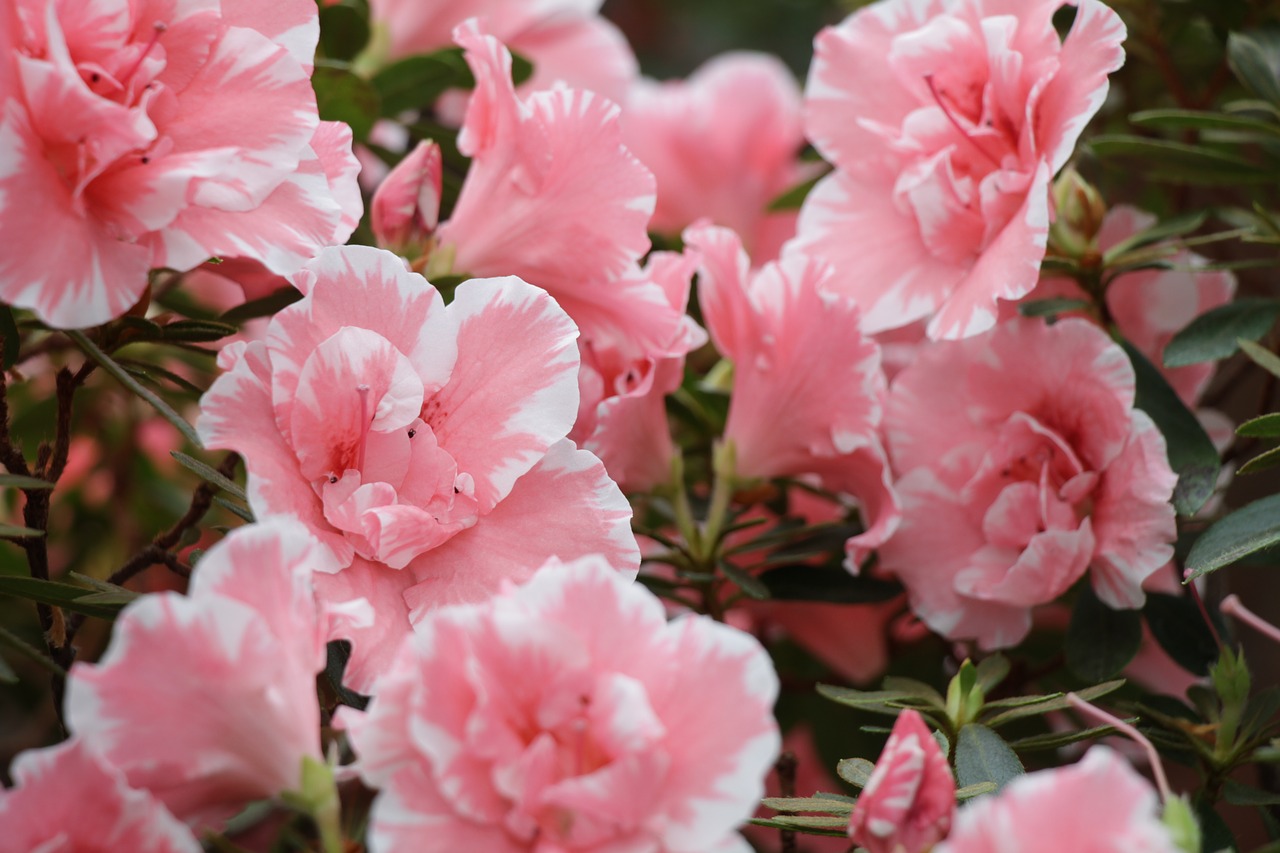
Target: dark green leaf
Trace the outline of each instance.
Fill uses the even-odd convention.
[[[863,788],[867,785],[874,770],[874,763],[864,758],[850,758],[840,760],[837,766],[837,775],[843,780],[857,788]]]
[[[81,600],[101,593],[96,590],[64,583],[27,577],[5,576],[0,578],[0,595],[8,595],[62,608],[87,615],[110,620],[114,618],[123,605],[118,603],[105,603],[83,602]]]
[[[1241,299],[1216,308],[1196,318],[1185,328],[1176,334],[1164,350],[1163,359],[1165,367],[1177,367],[1227,358],[1239,350],[1238,339],[1257,340],[1267,333],[1280,315],[1280,300],[1266,299]]]
[[[1066,298],[1045,298],[1019,303],[1018,310],[1021,315],[1027,317],[1053,317],[1061,314],[1085,311],[1089,311],[1091,304],[1087,300]]]
[[[1280,135],[1280,126],[1274,123],[1242,116],[1217,112],[1177,109],[1154,109],[1135,113],[1130,116],[1130,121],[1140,126],[1178,130],[1187,129],[1229,132],[1234,133],[1250,133],[1274,136]]]
[[[0,645],[6,646],[31,660],[55,675],[61,677],[65,677],[65,671],[44,652],[36,648],[18,636],[1,626],[0,627]]]
[[[770,590],[760,579],[739,568],[730,562],[726,560],[720,563],[721,569],[725,576],[749,597],[756,600],[768,600],[770,596]]]
[[[1280,437],[1280,413],[1271,413],[1243,422],[1236,430],[1236,434],[1243,437],[1256,437],[1269,438]]]
[[[976,667],[977,681],[985,693],[989,693],[1008,676],[1011,666],[1009,659],[1002,654],[996,653],[983,659]]]
[[[1135,250],[1156,244],[1191,233],[1200,228],[1208,217],[1206,212],[1196,212],[1163,220],[1151,227],[1125,238],[1106,251],[1104,255],[1104,265],[1108,267],[1113,266],[1116,259]]]
[[[765,210],[771,212],[776,212],[792,210],[798,210],[802,205],[805,199],[814,187],[830,170],[823,170],[823,172],[785,191],[770,201]]]
[[[350,126],[357,141],[365,139],[380,114],[381,105],[379,94],[372,84],[355,74],[342,64],[317,62],[312,75],[312,83],[315,90],[319,115],[322,120],[346,122]]]
[[[1066,664],[1070,671],[1085,681],[1096,683],[1113,676],[1122,670],[1138,652],[1142,639],[1141,617],[1137,610],[1114,610],[1098,599],[1091,587],[1085,586],[1081,590],[1072,614],[1065,641]]]
[[[955,760],[957,785],[963,787],[988,782],[994,783],[997,791],[1023,773],[1024,769],[1016,754],[1002,738],[991,729],[981,724],[971,723],[961,728],[957,742]]]
[[[1249,460],[1238,469],[1237,474],[1246,475],[1269,469],[1280,465],[1280,446],[1269,450]]]
[[[161,327],[163,340],[177,342],[195,343],[212,342],[235,334],[239,331],[236,326],[211,320],[179,320]]]
[[[534,66],[531,60],[520,54],[512,51],[512,79],[514,84],[518,86],[531,78],[534,71]]]
[[[221,496],[214,496],[213,501],[216,504],[223,507],[236,516],[249,523],[255,523],[255,518],[252,512],[247,508],[226,499]]]
[[[1230,828],[1207,799],[1199,799],[1194,805],[1197,820],[1200,825],[1202,836],[1202,845],[1201,850],[1216,853],[1220,851],[1238,851],[1239,847]]]
[[[339,3],[321,7],[319,15],[320,27],[320,46],[325,56],[330,59],[349,61],[356,57],[369,41],[370,31],[367,16],[358,9],[349,5]]]
[[[1002,708],[1001,712],[981,721],[988,727],[995,728],[1015,720],[1067,709],[1071,706],[1063,693],[1055,693],[1039,697],[1032,697],[1038,701],[1030,702],[1022,702],[1012,706],[1005,704],[1013,700],[989,703],[985,707],[989,709],[995,707]],[[1087,701],[1092,701],[1113,692],[1125,684],[1124,679],[1116,679],[1075,691],[1077,696]]]
[[[898,583],[866,577],[856,577],[841,568],[797,564],[770,569],[760,574],[758,578],[773,599],[789,601],[816,601],[828,603],[852,604],[873,603],[887,601],[902,593],[902,588]]]
[[[1280,378],[1280,357],[1264,347],[1250,340],[1242,339],[1237,341],[1240,348],[1250,359],[1276,377]]]
[[[194,473],[202,479],[242,501],[247,502],[247,496],[240,486],[210,466],[178,451],[171,451],[171,456],[181,465]]]
[[[1274,104],[1280,104],[1280,81],[1263,44],[1251,36],[1240,33],[1231,33],[1228,38],[1228,62],[1232,70],[1241,82],[1261,98]]]
[[[1154,638],[1159,644],[1179,666],[1196,675],[1206,675],[1211,664],[1217,659],[1218,651],[1215,639],[1206,625],[1198,607],[1188,597],[1153,593],[1149,592],[1143,614]]]
[[[56,484],[39,478],[5,473],[0,473],[0,487],[18,488],[24,490],[52,490]]]
[[[1280,493],[1258,500],[1218,520],[1196,540],[1186,560],[1190,580],[1234,563],[1245,556],[1280,543]]]
[[[812,797],[766,797],[761,800],[761,805],[779,812],[794,813],[806,812],[839,815],[848,815],[852,809],[852,803],[845,800],[836,800],[816,796]]]
[[[0,538],[10,539],[11,538],[37,538],[45,536],[45,532],[40,530],[17,525],[13,525],[0,523]]]
[[[388,65],[375,74],[371,82],[380,97],[382,115],[388,117],[396,116],[403,112],[428,108],[446,91],[454,88],[471,89],[476,84],[459,47],[433,53],[411,56]]]
[[[932,686],[916,679],[897,676],[889,676],[884,679],[882,687],[886,690],[899,692],[914,700],[919,700],[941,710],[945,709],[946,701],[942,695]]]
[[[1280,794],[1267,791],[1246,785],[1233,779],[1227,779],[1223,789],[1224,799],[1229,803],[1240,806],[1251,806],[1280,805]]]
[[[76,330],[68,330],[64,332],[75,341],[77,345],[128,389],[146,401],[179,430],[182,435],[195,446],[200,447],[200,440],[192,427],[162,399],[143,386],[120,365],[100,349],[81,332]]]
[[[1256,164],[1243,157],[1204,146],[1135,136],[1105,135],[1092,138],[1088,144],[1098,156],[1105,158],[1124,158],[1139,165],[1150,178],[1173,183],[1204,185],[1247,185],[1273,182],[1273,176]]]
[[[838,826],[832,818],[810,818],[802,816],[781,816],[776,818],[753,818],[749,821],[752,825],[775,829],[793,829],[804,834],[842,838],[847,836],[847,819],[840,819]],[[811,821],[819,821],[816,825]]]
[[[8,305],[0,305],[0,335],[3,339],[3,347],[0,351],[0,370],[8,371],[16,362],[19,354],[21,342],[20,334],[11,309]]]
[[[18,677],[16,673],[5,660],[2,655],[0,657],[0,684],[13,684],[18,682]]]
[[[220,318],[223,322],[238,324],[247,320],[270,316],[302,298],[302,293],[295,288],[291,286],[282,288],[266,296],[242,304],[225,312]]]
[[[1216,486],[1220,465],[1218,452],[1196,417],[1181,400],[1157,368],[1130,343],[1124,341],[1124,348],[1134,366],[1137,386],[1135,405],[1150,416],[1165,438],[1170,466],[1179,477],[1173,496],[1173,505],[1182,516],[1190,516],[1197,512],[1212,495]]]
[[[153,383],[160,387],[159,378],[163,378],[183,390],[198,396],[204,393],[204,389],[197,386],[184,377],[156,364],[128,359],[118,359],[118,363],[133,375]]]
[[[1025,737],[1014,741],[1009,745],[1018,752],[1054,749],[1083,741],[1111,735],[1117,731],[1114,727],[1106,725],[1060,732],[1055,732]]]

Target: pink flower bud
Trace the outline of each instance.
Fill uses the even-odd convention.
[[[438,225],[442,178],[442,158],[439,146],[430,140],[419,143],[389,174],[374,194],[371,207],[372,228],[379,246],[406,256],[420,253]]]
[[[947,836],[955,810],[955,783],[945,757],[919,713],[913,710],[905,710],[898,717],[890,737],[871,776],[851,814],[849,833],[851,840],[871,853],[922,853]]]

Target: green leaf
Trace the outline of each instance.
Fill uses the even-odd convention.
[[[22,526],[0,523],[0,538],[39,538],[45,536],[45,531]]]
[[[188,319],[175,321],[161,327],[162,339],[166,341],[193,343],[197,343],[217,341],[235,334],[239,331],[236,326],[221,322],[210,320],[194,320]]]
[[[1276,377],[1280,378],[1280,357],[1264,347],[1250,340],[1242,339],[1237,341],[1240,348],[1250,359]]]
[[[1018,310],[1021,315],[1027,317],[1054,317],[1061,314],[1088,311],[1092,304],[1086,300],[1066,298],[1045,298],[1019,303]]]
[[[770,596],[770,590],[760,579],[739,568],[727,560],[720,561],[720,567],[725,577],[737,586],[749,597],[755,600],[768,600]]]
[[[1236,430],[1236,435],[1244,437],[1254,437],[1269,438],[1280,437],[1280,413],[1271,413],[1243,422]]]
[[[1212,495],[1216,486],[1220,465],[1218,452],[1194,414],[1189,410],[1156,367],[1126,340],[1123,346],[1133,365],[1136,376],[1136,393],[1135,406],[1150,416],[1165,438],[1170,466],[1179,477],[1172,499],[1175,509],[1183,516],[1193,516]]]
[[[866,577],[856,577],[841,568],[797,564],[770,569],[760,574],[757,579],[766,587],[771,599],[787,601],[813,601],[844,604],[876,603],[890,600],[903,592],[902,588],[898,583]]]
[[[81,600],[100,594],[97,590],[54,581],[49,581],[27,577],[5,576],[0,578],[0,594],[21,598],[108,620],[113,619],[122,607],[123,603],[106,603]]]
[[[185,454],[178,451],[171,451],[171,456],[181,465],[194,473],[202,479],[238,499],[247,502],[247,497],[243,489],[237,484],[210,466]]]
[[[289,305],[303,298],[302,293],[290,285],[280,289],[266,296],[246,302],[229,310],[220,316],[220,320],[226,323],[233,323],[238,324],[247,320],[270,316],[275,314]]]
[[[1122,670],[1137,654],[1142,640],[1141,616],[1137,610],[1114,610],[1098,599],[1091,587],[1086,585],[1081,590],[1072,614],[1065,640],[1066,663],[1069,670],[1085,681],[1096,683],[1113,676]]]
[[[0,369],[7,371],[15,364],[19,355],[21,343],[21,337],[11,309],[8,305],[0,305],[0,337],[3,337],[3,347],[0,351]]]
[[[1201,185],[1244,185],[1270,183],[1275,179],[1270,173],[1244,157],[1199,145],[1134,136],[1116,135],[1100,135],[1089,141],[1088,146],[1101,158],[1124,158],[1138,163],[1149,178],[1174,183]]]
[[[863,691],[855,689],[823,684],[817,684],[817,692],[823,697],[844,705],[860,709],[868,712],[896,716],[902,708],[911,708],[925,712],[933,707],[933,702],[905,692],[889,690],[875,691]]]
[[[1274,104],[1280,104],[1280,82],[1264,47],[1261,43],[1252,37],[1241,33],[1231,33],[1228,38],[1227,47],[1227,57],[1230,68],[1241,82],[1261,98]]]
[[[864,758],[848,758],[839,760],[836,768],[837,774],[841,779],[857,788],[863,788],[867,785],[874,770],[874,763]]]
[[[836,815],[848,815],[852,810],[852,805],[849,801],[828,799],[818,796],[812,797],[793,797],[789,798],[777,797],[768,797],[761,800],[762,805],[776,811],[789,813],[812,812]]]
[[[934,687],[921,681],[911,678],[896,676],[889,676],[884,678],[882,686],[884,690],[897,691],[914,700],[919,700],[941,710],[945,708],[945,699]]]
[[[1249,786],[1233,779],[1227,779],[1223,789],[1224,799],[1229,803],[1240,806],[1257,806],[1280,805],[1280,794]]]
[[[843,838],[847,836],[848,818],[830,818],[803,816],[780,816],[773,818],[753,818],[749,821],[752,825],[775,829],[791,829],[808,834],[814,835]]]
[[[1067,709],[1071,707],[1064,693],[1055,693],[1039,697],[1021,697],[1037,700],[1030,702],[1021,702],[1010,707],[1006,704],[1014,700],[1004,700],[987,704],[985,708],[1008,708],[982,721],[983,724],[991,728],[996,728],[1012,721]],[[1076,695],[1087,701],[1092,701],[1117,690],[1126,683],[1124,679],[1116,679],[1075,691]]]
[[[3,656],[0,656],[0,684],[13,684],[19,681],[17,674],[5,660]]]
[[[1002,654],[996,652],[982,660],[976,667],[977,683],[982,689],[984,693],[989,693],[1007,677],[1011,668],[1010,660]]]
[[[959,788],[955,791],[955,796],[958,801],[963,801],[990,793],[994,793],[997,789],[996,784],[989,781],[976,783]]]
[[[1257,340],[1267,333],[1280,315],[1280,300],[1268,299],[1241,299],[1216,308],[1196,318],[1186,327],[1175,335],[1164,350],[1163,359],[1165,367],[1178,367],[1230,357],[1239,350],[1238,339]]]
[[[460,48],[451,48],[432,53],[411,56],[388,65],[375,74],[371,82],[380,97],[382,116],[393,117],[403,112],[428,108],[448,89],[471,89],[476,84]]]
[[[808,195],[816,185],[830,170],[826,169],[819,174],[788,189],[770,201],[765,209],[770,212],[779,212],[799,209]]]
[[[251,524],[255,522],[255,518],[251,510],[226,499],[221,496],[214,496],[213,502],[222,507],[243,520]]]
[[[66,672],[44,652],[36,648],[18,636],[1,626],[0,627],[0,644],[13,650],[33,661],[55,675],[61,677],[65,677]]]
[[[353,6],[338,3],[333,5],[322,6],[319,13],[320,31],[320,46],[325,56],[330,59],[349,61],[355,58],[368,43],[370,36],[370,29],[367,16]]]
[[[149,403],[176,428],[192,444],[197,447],[201,446],[199,438],[193,427],[163,400],[151,391],[145,388],[120,365],[100,349],[81,332],[76,330],[64,331],[77,345],[128,389]]]
[[[1111,726],[1105,725],[1059,732],[1053,732],[1021,738],[1012,742],[1010,746],[1018,752],[1036,751],[1060,748],[1071,744],[1094,739],[1111,735],[1116,733],[1116,729]],[[1136,722],[1138,718],[1134,718],[1129,722]]]
[[[1002,738],[987,726],[971,723],[961,728],[957,742],[955,760],[957,786],[964,787],[985,782],[995,783],[995,790],[1001,789],[1016,777],[1024,773],[1024,769],[1016,754]]]
[[[1247,461],[1237,471],[1237,475],[1245,475],[1272,468],[1280,465],[1280,446],[1269,450]]]
[[[319,61],[315,66],[312,76],[312,84],[315,91],[319,115],[322,120],[346,122],[351,127],[354,136],[358,141],[366,138],[380,114],[381,100],[378,92],[372,84],[355,74],[343,64]]]
[[[1244,557],[1280,542],[1280,493],[1258,500],[1218,520],[1195,541],[1187,557],[1188,581],[1232,564]]]
[[[1207,218],[1207,213],[1202,211],[1162,220],[1150,228],[1141,231],[1126,238],[1113,246],[1104,253],[1104,266],[1109,267],[1119,258],[1135,250],[1163,242],[1193,232],[1201,227]]]
[[[1203,111],[1179,109],[1151,109],[1129,115],[1130,121],[1138,126],[1177,130],[1190,129],[1238,133],[1261,134],[1267,136],[1280,136],[1280,126],[1274,123],[1242,116],[1210,111]]]
[[[25,490],[53,490],[56,484],[40,478],[4,473],[0,473],[0,487],[7,487]]]
[[[163,378],[179,388],[197,396],[203,394],[204,390],[192,383],[184,377],[156,364],[129,359],[118,359],[118,363],[132,375],[160,386],[159,378]]]
[[[1211,664],[1217,659],[1218,651],[1216,642],[1197,606],[1188,597],[1154,593],[1148,593],[1147,600],[1142,612],[1155,640],[1176,663],[1184,669],[1196,675],[1207,675]]]

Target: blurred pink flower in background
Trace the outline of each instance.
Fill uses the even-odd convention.
[[[903,508],[902,527],[880,550],[880,566],[906,584],[913,609],[932,629],[952,639],[972,638],[988,649],[1019,643],[1031,626],[1031,608],[1053,601],[1087,572],[1099,599],[1114,608],[1139,608],[1144,600],[1142,582],[1170,560],[1176,531],[1170,499],[1176,479],[1167,462],[1164,439],[1146,413],[1134,409],[1134,372],[1125,352],[1094,324],[1070,318],[1050,326],[1036,319],[1006,321],[984,336],[922,347],[916,361],[897,376],[890,391],[885,426]]]
[[[639,584],[631,583],[597,557],[535,571],[530,581],[480,605],[437,610],[404,645],[366,715],[342,710],[365,781],[380,790],[371,821],[371,850],[598,851],[647,850],[671,853],[748,850],[734,830],[753,813],[781,739],[771,712],[779,685],[767,653],[748,635],[704,617],[686,615],[668,624],[662,603]]]
[[[1020,776],[997,794],[980,797],[959,810],[951,835],[936,848],[937,853],[1004,853],[1011,850],[1064,853],[1087,850],[1098,853],[1178,853],[1182,851],[1160,819],[1158,792],[1118,753],[1104,746],[1093,746],[1079,763]]]
[[[701,218],[734,229],[741,237],[756,267],[776,258],[784,242],[795,234],[796,211],[768,212],[769,203],[814,170],[805,168],[798,159],[804,143],[800,88],[789,70],[778,58],[760,53],[730,52],[708,61],[686,80],[660,82],[641,78],[626,97],[622,118],[623,138],[629,149],[654,173],[659,191],[650,229],[675,236]]]
[[[596,457],[565,439],[578,411],[576,329],[545,292],[514,278],[465,281],[447,308],[438,292],[391,253],[366,247],[342,247],[323,251],[294,281],[308,295],[273,317],[265,342],[249,343],[204,397],[198,427],[207,447],[237,450],[245,457],[251,503],[259,517],[289,516],[303,521],[324,546],[323,577],[317,580],[325,597],[369,599],[380,616],[376,624],[357,635],[348,681],[365,691],[409,628],[409,617],[441,604],[479,600],[495,592],[504,580],[521,581],[548,557],[602,553],[616,569],[635,574],[639,554],[629,526],[630,508]]]
[[[1051,220],[1049,180],[1069,159],[1081,130],[1105,100],[1108,74],[1122,66],[1125,28],[1117,14],[1097,0],[1079,0],[1070,34],[1061,42],[1051,20],[1061,0],[1010,3],[1005,0],[886,0],[866,7],[818,35],[806,89],[806,128],[815,146],[837,168],[808,195],[800,215],[796,247],[830,260],[840,273],[838,289],[858,299],[866,329],[875,332],[931,317],[927,332],[932,339],[965,337],[989,329],[997,318],[997,299],[1018,299],[1035,287]]]
[[[123,313],[142,297],[151,268],[190,269],[212,256],[254,257],[278,273],[293,271],[322,246],[346,241],[361,213],[348,127],[319,120],[309,76],[318,30],[315,4],[294,0],[269,5],[243,2],[79,7],[76,3],[25,1],[5,7],[0,52],[0,196],[30,200],[37,208],[6,204],[0,209],[0,235],[8,243],[29,248],[0,256],[0,295],[8,303],[30,308],[55,327],[82,327],[102,323]]]

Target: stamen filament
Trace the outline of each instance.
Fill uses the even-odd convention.
[[[162,22],[158,21],[153,24],[153,32],[151,38],[137,59],[125,74],[121,76],[119,82],[122,87],[127,87],[128,82],[138,70],[158,42],[160,37],[167,29],[167,25]]]
[[[1086,715],[1091,716],[1117,729],[1143,748],[1151,765],[1156,784],[1163,801],[1169,802],[1174,796],[1168,781],[1159,755],[1153,744],[1134,727],[1123,720],[1103,710],[1081,698],[1073,692],[1069,692],[1066,697],[1069,704]]]
[[[1237,595],[1231,594],[1222,601],[1219,608],[1221,613],[1232,617],[1248,625],[1273,641],[1280,642],[1280,629],[1264,620],[1246,608],[1241,602]]]

